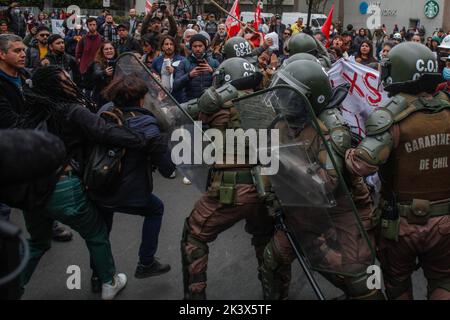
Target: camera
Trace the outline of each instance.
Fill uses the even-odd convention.
[[[167,9],[167,6],[165,2],[163,1],[159,1],[158,4],[159,9],[163,12]]]

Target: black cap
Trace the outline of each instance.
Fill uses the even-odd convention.
[[[207,46],[207,41],[206,37],[200,34],[196,34],[192,36],[189,42],[192,48],[193,43],[197,41],[199,41],[203,43],[206,48]]]
[[[47,42],[49,45],[53,43],[54,42],[59,39],[63,39],[62,36],[61,36],[58,34],[53,34],[49,36]]]
[[[129,24],[127,23],[121,23],[117,25],[116,29],[118,30],[119,28],[123,28],[127,30],[129,30]]]

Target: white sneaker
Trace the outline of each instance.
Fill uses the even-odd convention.
[[[188,178],[184,177],[183,180],[183,184],[187,185],[191,185],[192,183]]]
[[[176,169],[170,176],[169,179],[175,179],[177,175]]]
[[[127,282],[127,278],[125,274],[122,273],[116,274],[113,279],[113,284],[103,284],[102,287],[102,299],[105,300],[110,300],[114,299],[117,294],[125,287]]]

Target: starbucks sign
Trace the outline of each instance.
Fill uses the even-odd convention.
[[[430,1],[429,1],[425,4],[424,13],[427,18],[432,19],[436,17],[439,13],[440,7],[439,9],[439,5],[436,1],[432,0]]]

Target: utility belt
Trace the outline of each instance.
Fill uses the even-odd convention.
[[[419,199],[414,199],[410,204],[398,203],[394,203],[382,200],[380,204],[381,214],[381,232],[384,237],[388,239],[398,241],[398,237],[401,217],[405,218],[409,224],[422,225],[427,224],[430,218],[438,217],[448,215],[450,215],[450,199],[448,199],[437,201],[431,201]]]
[[[215,198],[219,198],[219,202],[222,204],[232,205],[235,201],[236,185],[253,185],[254,183],[253,175],[251,169],[247,167],[245,168],[220,169],[214,168],[210,169],[207,189],[207,193],[209,197]]]

